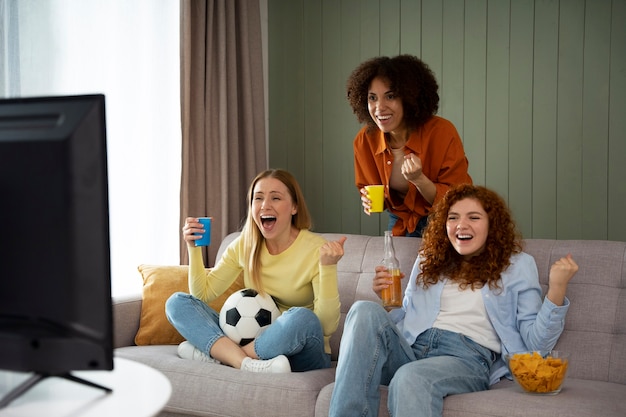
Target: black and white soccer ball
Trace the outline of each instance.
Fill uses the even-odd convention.
[[[256,290],[248,288],[233,293],[225,302],[220,312],[219,323],[226,336],[242,347],[251,342],[280,316],[280,311],[271,296],[267,294],[263,295],[259,294]]]

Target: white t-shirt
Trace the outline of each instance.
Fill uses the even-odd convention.
[[[490,321],[487,314],[480,289],[474,290],[470,288],[463,290],[460,289],[458,283],[450,280],[446,280],[441,297],[441,307],[438,315],[432,327],[463,334],[482,346],[486,347],[495,352],[500,352],[501,348],[501,342]]]

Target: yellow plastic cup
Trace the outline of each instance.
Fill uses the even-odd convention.
[[[384,185],[369,185],[364,187],[366,188],[368,194],[368,198],[371,202],[370,212],[383,212],[384,208]]]

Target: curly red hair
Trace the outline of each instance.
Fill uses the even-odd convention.
[[[481,186],[465,184],[451,187],[442,199],[437,202],[429,216],[428,224],[424,232],[422,246],[420,250],[422,257],[420,264],[421,272],[417,278],[417,283],[425,288],[436,283],[446,276],[460,284],[461,289],[470,288],[482,288],[486,283],[491,289],[500,288],[500,275],[510,264],[511,255],[522,251],[522,240],[514,222],[510,211],[503,199],[495,192]],[[455,203],[468,198],[479,202],[487,214],[489,223],[488,234],[484,250],[479,254],[467,260],[454,249],[447,235],[446,225],[449,210]]]

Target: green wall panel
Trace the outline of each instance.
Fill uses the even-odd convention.
[[[583,65],[584,52],[583,48],[584,32],[584,0],[579,0],[561,1],[559,23],[558,80],[557,84],[558,92],[557,125],[557,156],[556,160],[557,174],[557,238],[573,238],[581,235],[582,229],[582,147],[582,105],[583,101],[582,88],[584,82]]]
[[[504,197],[508,197],[508,181],[509,177],[508,166],[509,145],[508,141],[509,97],[509,73],[510,69],[509,56],[510,35],[509,28],[510,7],[508,2],[502,1],[489,1],[487,11],[487,66],[486,70],[487,82],[486,123],[486,178],[485,185],[498,192]]]
[[[300,23],[303,33],[303,72],[304,106],[302,110],[304,114],[303,136],[304,142],[304,159],[302,163],[302,170],[304,177],[300,177],[306,199],[313,218],[315,227],[318,221],[324,222],[324,200],[318,197],[324,194],[324,176],[319,174],[325,160],[323,140],[325,136],[323,131],[324,119],[321,110],[324,104],[324,97],[322,88],[323,82],[323,62],[320,58],[323,51],[322,5],[318,2],[303,1],[302,14]]]
[[[440,85],[440,115],[454,122],[463,140],[474,181],[498,191],[508,202],[524,236],[538,238],[572,238],[626,240],[626,163],[626,38],[626,0],[501,0],[268,0],[269,44],[269,134],[270,166],[290,169],[301,182],[318,231],[379,235],[387,226],[387,214],[363,215],[353,176],[352,140],[360,127],[345,98],[345,81],[356,65],[372,56],[408,53],[419,56],[434,70]]]
[[[608,217],[607,221],[608,227],[608,240],[626,240],[626,164],[624,160],[626,152],[626,43],[626,1],[613,1],[611,5],[611,43],[609,63],[610,72],[609,81],[609,114],[608,125],[609,129],[608,152]]]
[[[609,135],[607,122],[609,118],[609,87],[610,63],[610,31],[611,5],[611,0],[601,0],[594,3],[593,7],[586,7],[585,20],[584,56],[583,67],[584,81],[582,88],[582,175],[581,235],[587,239],[604,239],[608,234],[607,214],[608,210],[608,157]]]
[[[400,7],[400,25],[399,29],[400,33],[400,53],[411,53],[417,55],[421,55],[421,2],[413,0],[402,0]]]
[[[474,182],[478,184],[485,184],[486,158],[485,152],[486,144],[486,116],[487,84],[486,70],[487,56],[487,0],[476,0],[471,7],[465,8],[464,30],[463,83],[463,122],[461,126],[456,126],[462,138],[469,163],[469,172]]]
[[[509,103],[508,110],[509,114],[508,133],[509,152],[508,157],[508,192],[509,204],[515,216],[519,228],[523,235],[527,236],[531,234],[532,216],[532,134],[533,120],[532,116],[533,70],[533,29],[534,9],[532,0],[518,0],[511,3],[510,36],[510,50],[516,52],[510,54],[509,60],[510,64],[509,78],[516,81],[509,84]]]
[[[559,3],[554,1],[535,1],[534,32],[533,99],[533,159],[531,167],[532,171],[532,228],[531,236],[538,238],[556,238],[557,203],[556,188],[556,165],[557,105],[558,55]]]

